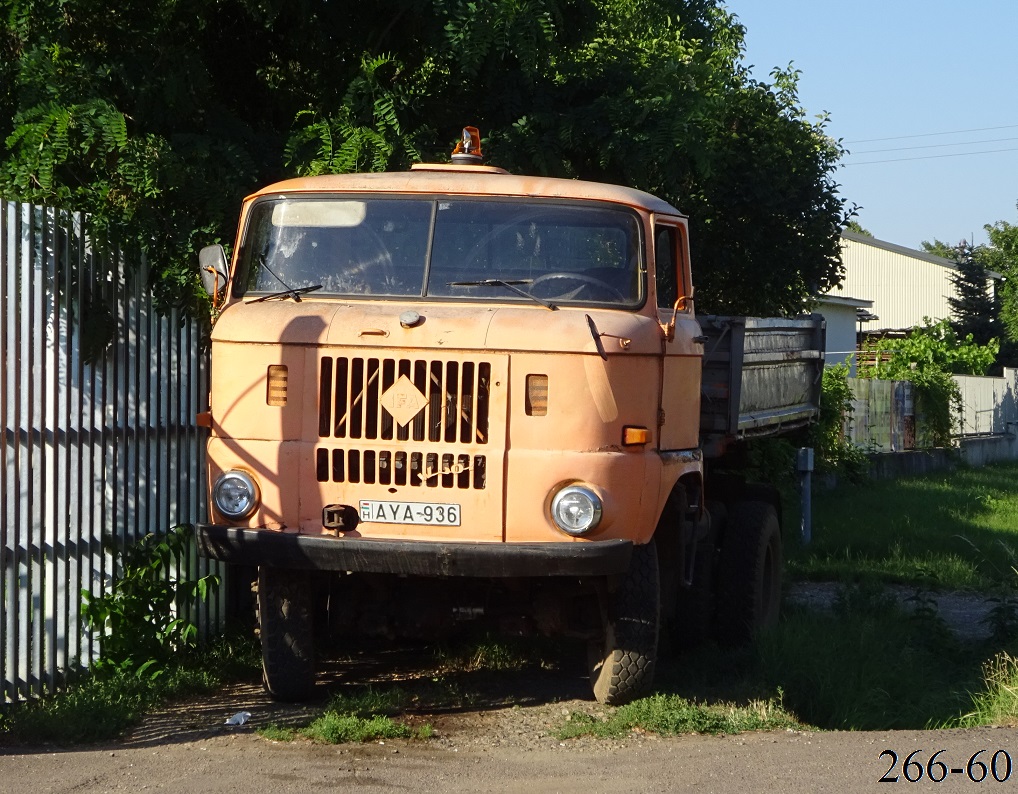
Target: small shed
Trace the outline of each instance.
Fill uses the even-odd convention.
[[[833,365],[847,363],[850,368],[849,377],[855,377],[855,356],[858,334],[864,325],[872,324],[871,319],[875,317],[872,311],[873,301],[859,298],[844,297],[828,294],[821,297],[816,311],[826,318],[826,365]]]

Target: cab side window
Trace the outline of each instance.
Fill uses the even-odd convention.
[[[676,255],[678,241],[677,236],[677,230],[673,227],[658,227],[655,238],[655,269],[657,300],[658,308],[670,309],[674,306],[679,297],[677,276]]]

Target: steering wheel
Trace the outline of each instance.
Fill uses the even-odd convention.
[[[541,276],[533,281],[529,291],[533,294],[537,294],[537,289],[539,285],[562,280],[578,282],[579,286],[571,292],[566,292],[551,290],[546,290],[538,297],[568,299],[576,298],[582,290],[592,288],[598,290],[609,298],[623,303],[628,300],[622,293],[613,286],[604,281],[580,272],[553,272]]]

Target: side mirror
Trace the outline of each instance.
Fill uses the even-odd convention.
[[[218,244],[203,247],[199,253],[199,267],[202,284],[215,305],[224,296],[229,280],[229,268],[224,248]]]

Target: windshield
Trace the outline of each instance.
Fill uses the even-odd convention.
[[[405,297],[480,300],[487,302],[543,302],[635,306],[643,301],[644,283],[637,215],[623,208],[535,201],[475,199],[294,197],[261,201],[253,208],[242,248],[238,287],[249,293],[272,293],[323,285],[316,293],[352,297]]]

